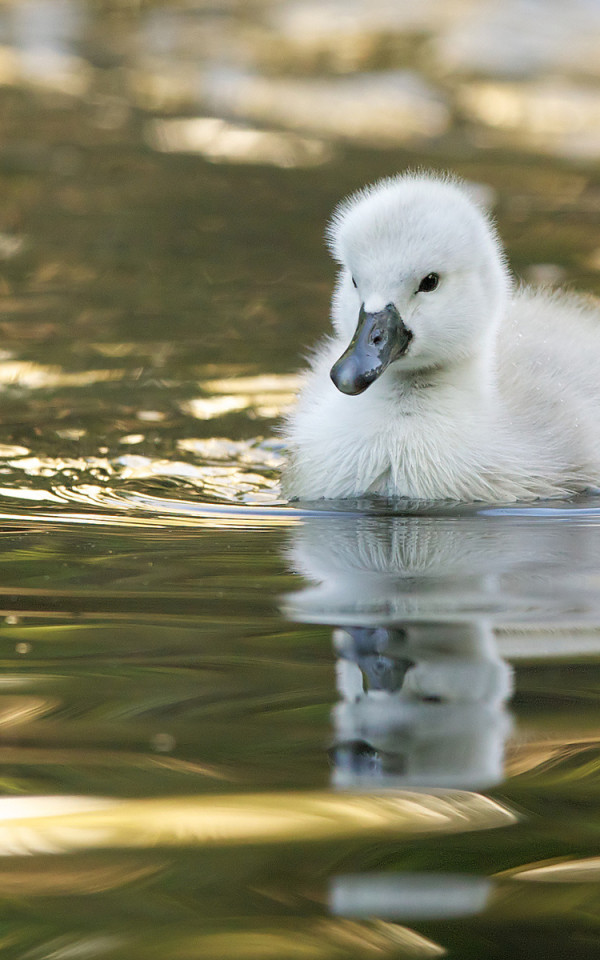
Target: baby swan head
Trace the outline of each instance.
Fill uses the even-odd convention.
[[[509,281],[501,246],[490,220],[459,181],[428,175],[409,174],[381,181],[351,196],[338,207],[327,230],[331,249],[341,267],[333,305],[333,321],[340,336],[351,343],[330,371],[333,382],[344,394],[360,394],[390,367],[390,374],[451,366],[470,357],[487,357],[507,297]]]

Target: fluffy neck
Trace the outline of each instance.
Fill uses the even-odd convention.
[[[478,415],[497,405],[498,396],[494,345],[495,337],[490,336],[489,340],[481,344],[476,352],[452,361],[421,369],[404,370],[399,366],[388,371],[393,379],[392,389],[408,401],[410,407],[418,398],[420,404],[439,405],[442,397],[445,411],[449,411],[449,407],[460,407],[462,416],[467,409]]]

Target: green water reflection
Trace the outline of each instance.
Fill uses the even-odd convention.
[[[498,957],[517,947],[586,951],[596,942],[594,868],[575,865],[600,854],[595,822],[598,666],[593,611],[597,565],[595,524],[586,523],[577,537],[575,521],[550,520],[508,521],[498,517],[358,519],[340,515],[269,530],[148,530],[5,524],[0,562],[3,588],[1,725],[0,880],[8,941],[15,957],[34,947],[36,956],[76,944],[107,956],[182,955],[255,956],[279,950],[283,956],[439,955],[439,943],[474,957],[491,941]],[[361,730],[352,736],[384,763],[352,768],[340,747],[340,694]],[[554,884],[521,880],[515,868],[569,861],[574,867]],[[505,680],[496,707],[488,685],[502,675],[507,652],[515,666],[511,724],[504,721]],[[343,670],[334,689],[335,658],[364,670],[364,692],[349,699]],[[400,684],[369,660],[367,632],[377,633],[375,659],[389,658],[405,670]],[[352,659],[349,626],[337,628],[332,648],[330,623],[365,626],[361,659]],[[573,573],[570,590],[551,606],[547,594],[559,568]],[[436,612],[449,591],[457,599],[450,623]],[[499,768],[489,764],[493,739],[505,755]],[[364,909],[375,883],[380,910]],[[276,597],[283,595],[287,616],[278,613]],[[385,766],[394,753],[405,761]],[[343,792],[328,790],[337,777]],[[488,749],[467,748],[479,739]]]

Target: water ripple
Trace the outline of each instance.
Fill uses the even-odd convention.
[[[288,503],[281,492],[280,475],[286,453],[280,440],[257,438],[237,441],[226,437],[184,438],[175,441],[175,455],[151,455],[129,452],[118,455],[64,456],[37,455],[28,448],[18,444],[0,446],[2,485],[0,495],[4,502],[3,517],[22,520],[27,515],[22,511],[35,510],[36,519],[41,519],[40,506],[47,511],[43,519],[123,525],[173,525],[292,524],[307,516],[348,515],[446,517],[451,518],[478,517],[491,520],[596,521],[600,516],[600,498],[597,494],[568,501],[550,501],[514,506],[418,501],[366,497],[343,500]],[[136,445],[144,436],[122,435],[121,441]],[[76,516],[67,508],[76,507]]]

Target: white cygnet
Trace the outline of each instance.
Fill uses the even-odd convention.
[[[291,457],[284,482],[287,495],[304,499],[353,497],[370,494],[417,499],[481,500],[499,502],[572,495],[600,482],[600,305],[589,297],[524,287],[513,288],[502,247],[490,219],[461,182],[445,176],[408,174],[382,181],[351,196],[338,207],[328,228],[329,243],[340,268],[332,306],[334,334],[318,347],[285,431]]]

